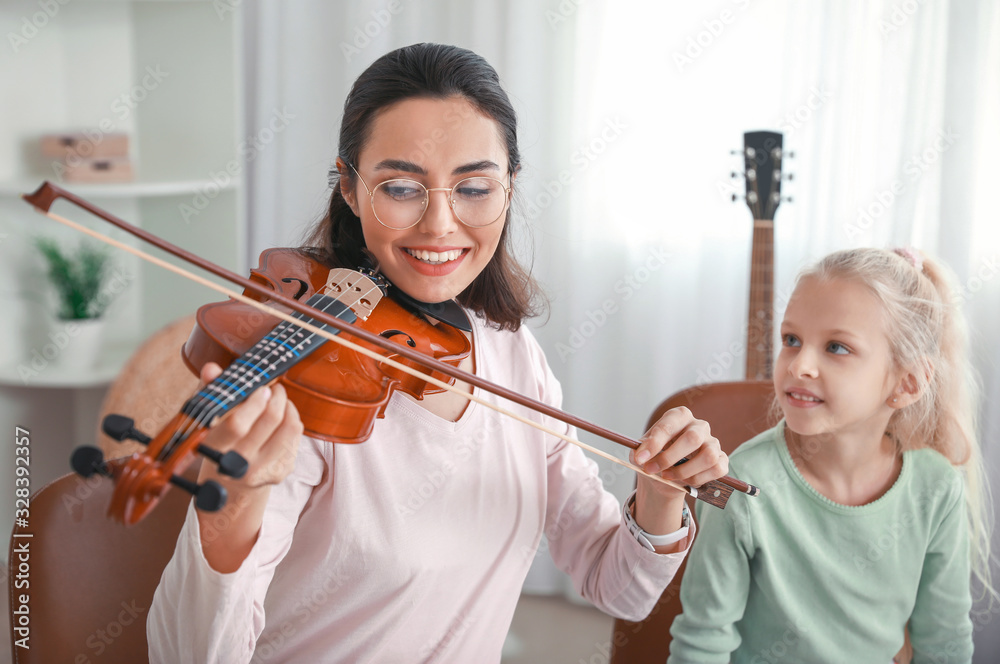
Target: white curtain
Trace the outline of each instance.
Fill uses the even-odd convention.
[[[496,67],[519,113],[524,168],[518,180],[521,248],[552,297],[550,316],[532,323],[566,392],[566,409],[612,429],[638,436],[649,413],[666,395],[696,382],[742,378],[751,222],[747,207],[729,200],[743,186],[728,175],[741,164],[729,151],[741,147],[744,130],[780,130],[797,157],[786,165],[796,177],[783,188],[795,201],[783,203],[776,215],[776,302],[779,317],[796,272],[805,264],[841,247],[914,245],[947,261],[958,274],[985,384],[984,443],[995,472],[999,462],[1000,415],[985,408],[1000,399],[1000,229],[991,192],[1000,176],[1000,5],[989,0],[927,3],[910,0],[855,2],[732,1],[712,3],[493,0],[465,3],[454,0],[404,0],[341,3],[265,0],[247,6],[249,133],[281,111],[293,119],[251,162],[249,176],[252,263],[263,247],[294,244],[321,212],[328,195],[326,173],[335,156],[343,100],[352,81],[372,60],[395,47],[419,41],[450,42],[479,52]],[[540,555],[526,585],[533,590],[553,590],[564,585]],[[631,490],[632,476],[602,462],[606,485],[622,498]],[[586,439],[623,457],[622,447]]]
[[[729,199],[743,184],[727,176],[742,165],[729,151],[741,147],[744,130],[780,130],[796,158],[785,164],[796,178],[782,187],[795,201],[781,204],[776,216],[776,314],[779,320],[798,269],[834,250],[856,246],[915,246],[941,258],[957,272],[960,297],[972,330],[974,359],[984,380],[982,441],[996,492],[1000,493],[1000,413],[990,405],[1000,402],[1000,228],[995,192],[1000,172],[1000,10],[997,2],[749,2],[742,0],[705,5],[633,0],[628,3],[588,3],[579,9],[577,30],[588,48],[577,50],[572,144],[590,154],[567,195],[567,215],[552,219],[563,241],[553,277],[562,291],[554,320],[540,332],[549,349],[565,350],[549,357],[567,386],[567,405],[611,426],[634,434],[659,400],[682,387],[709,380],[742,379],[751,235],[751,213]],[[996,606],[977,622],[977,661],[994,661],[1000,645],[996,630],[983,629],[997,614]],[[597,154],[610,121],[625,128]],[[620,494],[632,488],[630,479],[615,473],[611,488]]]

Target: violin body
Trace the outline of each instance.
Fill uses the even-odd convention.
[[[443,390],[411,375],[384,365],[331,341],[327,341],[305,361],[294,364],[280,379],[299,412],[307,435],[331,442],[360,443],[369,438],[375,419],[382,417],[392,391],[400,390],[417,399]],[[231,300],[202,306],[197,312],[196,325],[183,349],[183,360],[196,376],[204,364],[210,361],[226,368],[282,321],[242,302]],[[371,309],[365,320],[359,318],[353,325],[399,344],[405,344],[423,354],[456,366],[471,353],[471,344],[461,331],[446,325],[434,325],[386,297]],[[259,267],[251,271],[251,280],[294,299],[304,301],[327,286],[330,269],[296,249],[268,249],[261,254]],[[421,368],[415,362],[360,340],[352,340],[360,345],[414,368]],[[288,309],[246,289],[244,295],[288,313]],[[455,379],[432,371],[432,377],[451,384]]]

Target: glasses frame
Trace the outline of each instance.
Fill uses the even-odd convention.
[[[464,178],[451,187],[428,188],[418,181],[408,178],[391,178],[378,184],[371,190],[360,173],[353,164],[345,159],[346,162],[357,175],[369,195],[373,215],[383,227],[393,230],[406,230],[419,224],[429,207],[430,193],[434,191],[443,191],[448,192],[448,199],[449,205],[456,219],[466,227],[474,229],[485,228],[495,223],[504,216],[509,209],[511,198],[512,186],[506,185],[499,179],[488,176],[476,176]],[[505,202],[502,212],[493,220],[483,225],[471,225],[463,220],[455,208],[456,202],[452,195],[455,189],[464,182],[473,179],[489,179],[495,181],[505,190]],[[395,181],[412,182],[424,189],[423,211],[414,223],[405,227],[389,226],[379,218],[374,206],[374,195],[378,188],[390,182]]]

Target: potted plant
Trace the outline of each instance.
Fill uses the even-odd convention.
[[[48,358],[62,366],[77,368],[86,368],[94,364],[99,350],[103,331],[102,317],[112,298],[105,288],[110,275],[111,259],[109,252],[96,245],[82,242],[73,250],[64,249],[60,244],[49,238],[35,238],[35,245],[45,260],[48,277],[57,294],[58,306],[56,328],[50,334],[54,357]]]

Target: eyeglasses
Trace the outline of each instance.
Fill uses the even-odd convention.
[[[487,177],[475,177],[463,179],[451,188],[428,188],[416,180],[396,178],[382,182],[370,190],[356,168],[348,162],[370,195],[373,212],[378,222],[389,229],[402,230],[415,226],[422,218],[428,206],[430,191],[448,191],[448,201],[456,217],[467,226],[475,228],[488,226],[501,218],[506,210],[512,189],[495,178]]]

